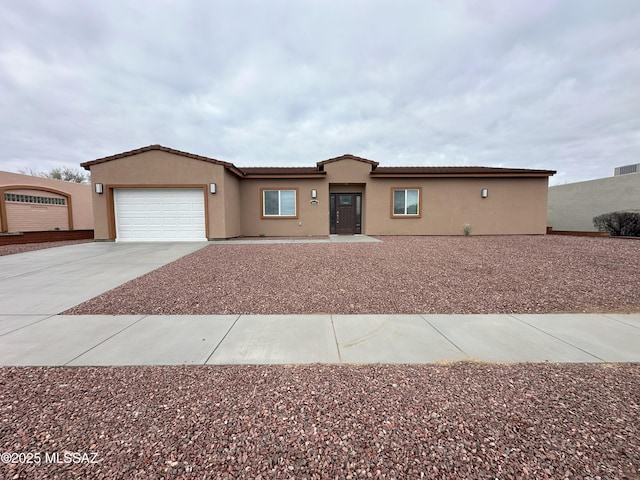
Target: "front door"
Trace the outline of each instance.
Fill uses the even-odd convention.
[[[352,234],[361,233],[361,193],[332,193],[330,196],[330,233],[335,234]]]

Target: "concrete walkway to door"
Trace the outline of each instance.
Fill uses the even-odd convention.
[[[210,244],[278,244],[303,243],[368,243],[381,242],[381,240],[363,234],[341,235],[332,234],[328,236],[304,238],[306,237],[294,238],[237,238],[226,240],[214,241]]]

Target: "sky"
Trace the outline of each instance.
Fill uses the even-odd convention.
[[[614,167],[640,162],[640,2],[636,0],[526,0],[392,0],[146,1],[90,0],[3,0],[0,4],[0,171],[43,170],[64,166],[79,168],[79,163],[155,144],[246,166],[314,166],[316,162],[348,153],[378,161],[381,166],[466,165],[557,170],[551,185],[612,176]]]

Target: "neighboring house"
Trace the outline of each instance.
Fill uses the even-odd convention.
[[[0,233],[8,233],[59,230],[93,230],[93,215],[91,201],[91,185],[63,181],[37,177],[9,172],[0,171]]]
[[[229,163],[156,145],[83,163],[84,168],[91,171],[96,240],[190,240],[221,239],[242,236],[310,236],[334,234],[403,235],[461,235],[465,224],[470,224],[474,234],[544,234],[546,230],[546,211],[548,177],[555,171],[480,167],[379,167],[377,162],[348,154],[319,162],[313,167],[241,168]]]
[[[593,224],[593,217],[606,213],[628,210],[640,210],[640,173],[628,173],[606,178],[549,187],[548,197],[548,225],[557,231],[576,231],[593,232],[597,231]]]

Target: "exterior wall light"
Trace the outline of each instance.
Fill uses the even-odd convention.
[[[209,186],[209,190],[211,194],[215,194],[216,192],[216,184],[214,183],[210,183]]]
[[[312,189],[311,192],[311,197],[312,199],[316,199],[317,197],[317,189]]]
[[[481,191],[481,197],[483,198],[487,198],[488,196],[488,190],[487,188],[483,188]]]
[[[95,192],[98,194],[103,194],[104,188],[103,184],[101,183],[96,183],[95,186]]]

